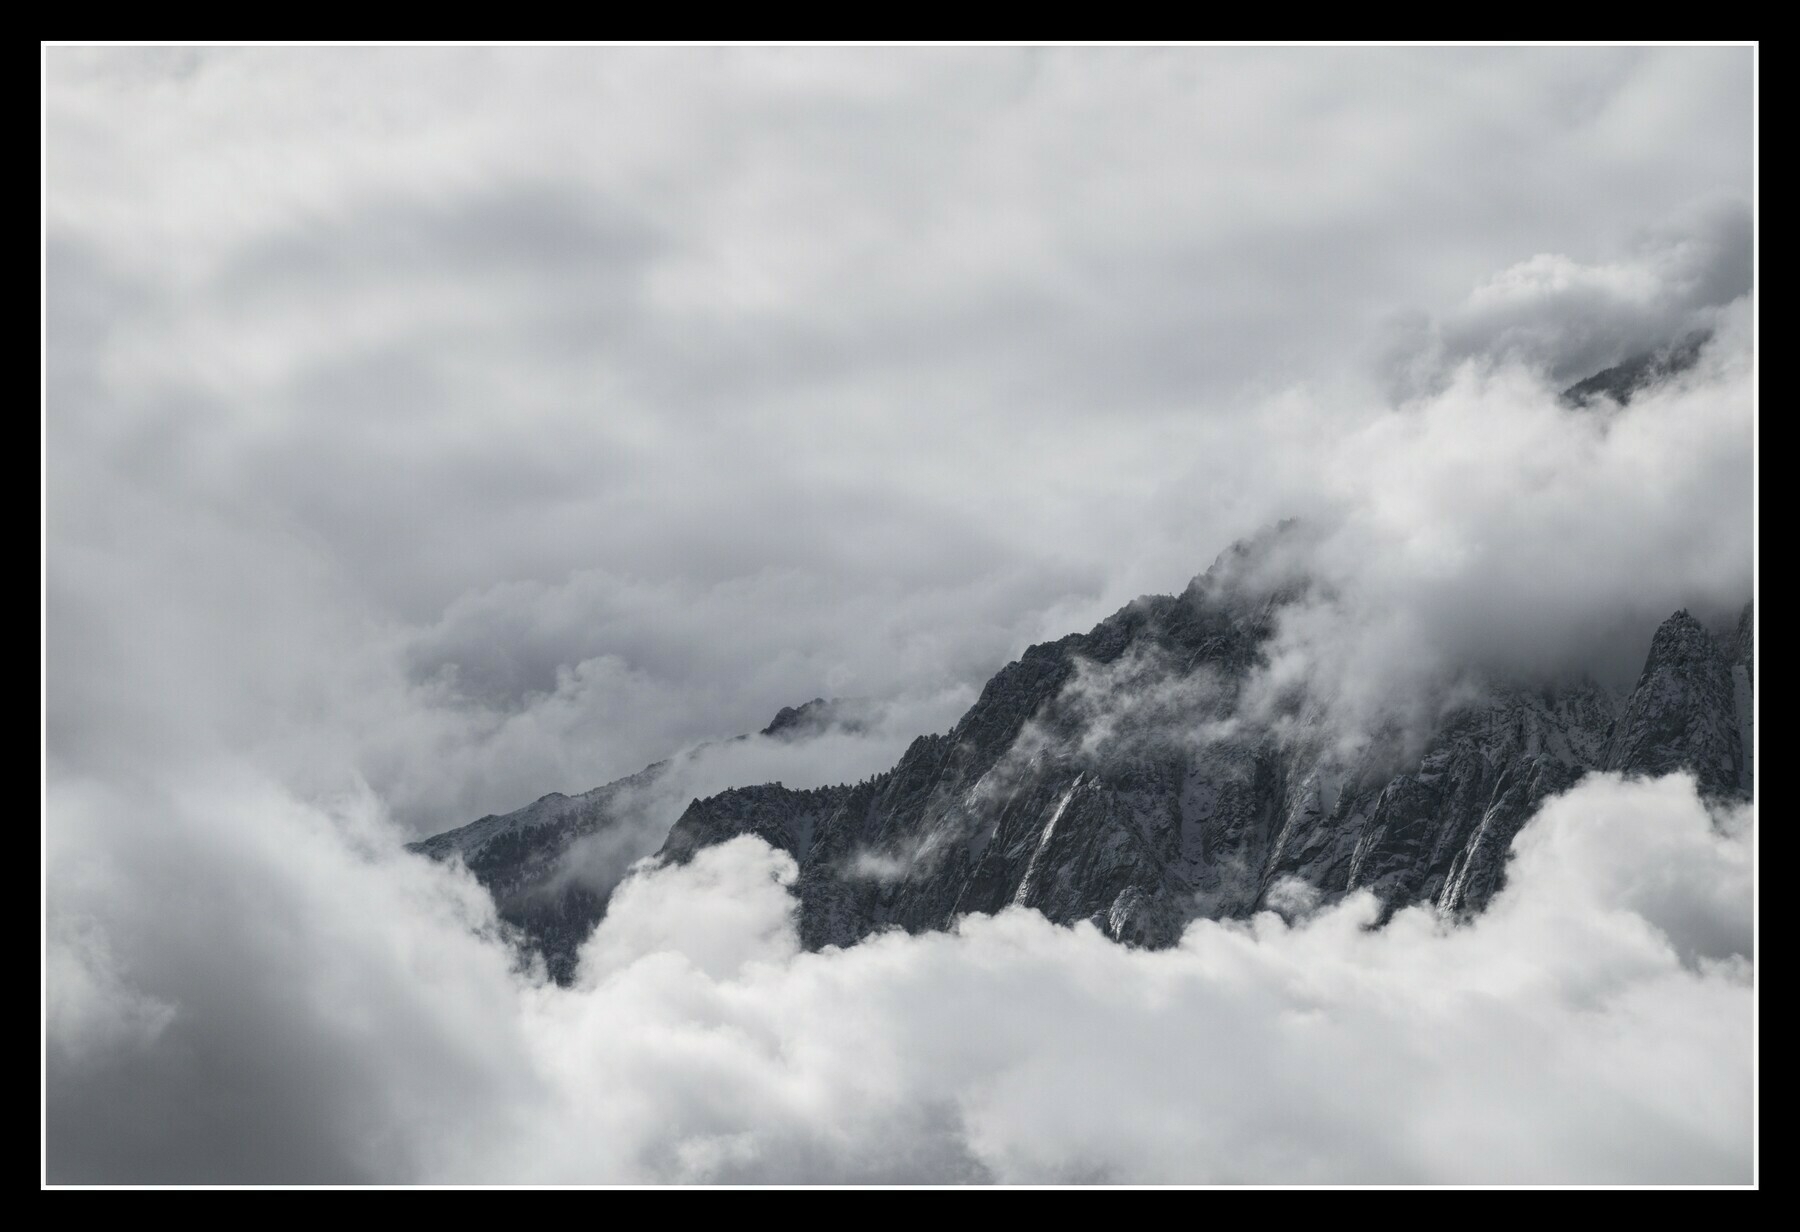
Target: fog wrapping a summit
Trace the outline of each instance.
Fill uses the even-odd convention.
[[[1757,352],[1753,52],[1746,48],[47,47],[45,54],[44,1116],[51,1183],[552,1183],[1744,1184],[1756,1169],[1755,738]]]

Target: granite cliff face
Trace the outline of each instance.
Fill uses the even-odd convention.
[[[858,784],[798,790],[775,784],[738,787],[681,807],[656,856],[680,863],[704,847],[750,833],[791,854],[799,866],[800,932],[807,946],[849,945],[881,928],[944,929],[961,915],[1026,905],[1063,924],[1088,920],[1122,943],[1169,945],[1190,919],[1283,910],[1367,887],[1392,909],[1423,900],[1454,916],[1479,911],[1501,884],[1510,841],[1541,801],[1594,769],[1649,774],[1690,769],[1709,795],[1750,794],[1751,609],[1723,636],[1678,611],[1656,630],[1638,683],[1617,697],[1589,679],[1488,683],[1424,734],[1373,740],[1346,754],[1298,700],[1270,721],[1244,722],[1244,701],[1284,607],[1305,598],[1305,583],[1246,586],[1240,564],[1259,547],[1239,545],[1179,595],[1143,597],[1085,633],[1033,647],[990,679],[976,703],[948,733],[918,737],[891,770]],[[665,763],[578,797],[554,796],[415,845],[438,859],[460,854],[557,980],[571,978],[578,946],[603,913],[611,882],[568,875],[569,854],[606,836],[628,808],[641,808],[671,765]],[[782,712],[760,738],[800,739],[854,705],[815,702]]]

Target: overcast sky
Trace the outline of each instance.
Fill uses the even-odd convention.
[[[426,829],[630,772],[687,741],[762,727],[779,707],[823,695],[913,696],[946,727],[987,674],[1032,641],[1083,628],[1138,593],[1177,590],[1228,542],[1300,507],[1318,479],[1269,434],[1275,404],[1350,425],[1448,357],[1521,348],[1560,379],[1582,376],[1748,290],[1749,54],[1746,50],[853,50],[61,49],[46,55],[51,753],[75,765],[137,756],[146,740],[310,740],[322,709],[343,714],[328,757],[372,778],[407,822]]]
[[[456,1117],[544,1116],[529,1083],[610,1084],[567,1060],[593,1002],[546,1008],[510,984],[497,950],[446,939],[479,908],[416,870],[356,865],[357,853],[622,776],[688,745],[763,727],[779,708],[822,695],[870,697],[887,707],[873,733],[788,762],[714,763],[711,778],[855,779],[888,765],[913,735],[950,726],[993,671],[1033,642],[1085,629],[1139,593],[1177,591],[1232,541],[1294,514],[1318,528],[1309,562],[1343,597],[1327,618],[1284,629],[1279,667],[1327,687],[1349,721],[1449,663],[1636,668],[1654,622],[1679,605],[1722,617],[1748,600],[1752,577],[1752,58],[1749,49],[99,49],[45,52],[47,835],[65,1125],[84,1124],[126,1084],[145,1110],[187,1107],[193,1150],[160,1155],[143,1126],[69,1147],[70,1173],[193,1174],[203,1157],[257,1176],[530,1172],[490,1142],[449,1144],[413,1132],[443,1110],[426,1088],[454,1073]],[[329,1004],[334,964],[359,996],[389,979],[395,954],[328,922],[356,883],[396,946],[454,950],[475,972],[370,1005],[368,1030],[424,1038],[428,1057],[362,1056],[393,1079],[394,1109],[345,1129],[344,1023],[294,1029],[286,1062],[244,1068],[249,1036],[275,1033],[294,994]],[[1083,1143],[1016,1145],[1029,1100],[953,1151],[932,1134],[943,1100],[909,1089],[894,1103],[910,1173],[997,1176],[1130,1174]],[[1615,422],[1558,409],[1557,388],[1698,329],[1714,337],[1693,377]],[[615,1130],[644,1153],[558,1174],[609,1178],[770,1174],[731,1154],[732,1113],[710,1109],[704,1150],[665,1125]],[[1736,984],[1684,953],[1668,967],[1618,951],[1616,969],[1653,982],[1733,1041]],[[774,928],[782,985],[705,994],[845,1008]],[[1724,1114],[1649,1143],[1729,1174],[1742,1145]],[[184,1100],[222,1075],[295,1115],[253,1143],[234,1130],[266,1103],[197,1111]],[[872,1158],[834,1159],[807,1128],[761,1159],[799,1170],[867,1175]],[[530,1013],[452,1040],[420,1024],[518,994]],[[1037,935],[896,957],[908,970],[981,969],[989,945],[1057,948]],[[1381,1143],[1363,1163],[1402,1180],[1435,1175],[1443,1159],[1416,1143]],[[754,916],[772,875],[753,851],[718,871]],[[1699,807],[1673,787],[1657,804],[1679,851],[1706,827]],[[137,1054],[169,1030],[181,1048],[125,1080],[92,1057]],[[603,945],[621,971],[644,942],[626,919]],[[1207,1010],[1252,1037],[1267,1001]],[[1060,953],[1046,978],[1085,987],[1088,956]],[[266,908],[296,946],[238,933]],[[1298,1143],[1323,1176],[1361,1165]],[[1595,986],[1575,979],[1546,1014],[1570,1013]],[[1628,1086],[1659,1063],[1649,1051],[1606,1079]],[[1281,1172],[1279,1150],[1220,1175]],[[652,1083],[631,1097],[692,1107]],[[898,1057],[922,1036],[893,1021]],[[191,918],[157,907],[199,897]]]

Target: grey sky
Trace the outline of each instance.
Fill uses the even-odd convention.
[[[1291,474],[1247,435],[1273,401],[1300,391],[1346,417],[1392,393],[1395,367],[1477,351],[1510,309],[1467,303],[1496,274],[1542,253],[1601,270],[1628,265],[1682,218],[1740,211],[1750,189],[1747,50],[868,50],[56,49],[46,53],[52,755],[116,760],[143,739],[146,715],[99,703],[186,637],[229,695],[180,707],[236,744],[288,725],[302,685],[326,708],[392,688],[478,744],[564,681],[570,710],[515,769],[353,741],[338,754],[375,779],[438,778],[430,798],[395,792],[395,810],[422,828],[632,770],[680,742],[759,727],[776,708],[822,693],[943,695],[946,722],[966,690],[1029,641],[1083,626],[1138,592],[1177,588],[1223,546],[1292,505]],[[1664,295],[1571,356],[1533,355],[1559,371],[1611,362],[1680,310],[1740,294],[1748,272],[1730,285]],[[166,702],[210,687],[183,668],[140,690]],[[277,677],[251,703],[243,673]]]

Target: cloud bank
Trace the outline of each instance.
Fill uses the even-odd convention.
[[[363,802],[327,816],[248,790],[173,807],[154,831],[103,795],[63,791],[51,805],[82,866],[52,866],[68,886],[57,919],[84,921],[55,959],[84,976],[86,995],[63,1000],[61,1035],[85,1045],[51,1053],[50,1155],[52,1179],[497,1181],[1744,1182],[1750,1171],[1751,879],[1749,811],[1710,817],[1683,776],[1643,783],[1598,776],[1548,804],[1517,841],[1507,887],[1474,924],[1454,928],[1417,908],[1370,932],[1378,905],[1364,894],[1312,914],[1192,925],[1177,948],[1151,953],[1116,946],[1086,924],[1066,931],[1023,909],[967,920],[956,934],[885,935],[846,951],[801,952],[795,934],[791,859],[747,837],[628,880],[585,951],[576,988],[531,984],[512,971],[481,892],[453,872],[373,842]],[[183,912],[149,911],[107,890],[119,876],[189,904]],[[91,938],[114,946],[128,985]]]
[[[1730,628],[1754,589],[1755,388],[1748,297],[1740,297],[1712,314],[1716,329],[1696,368],[1633,399],[1630,408],[1569,413],[1539,371],[1516,364],[1460,364],[1446,389],[1331,438],[1317,462],[1309,516],[1245,565],[1252,590],[1304,584],[1303,599],[1285,608],[1246,710],[1267,718],[1300,693],[1347,742],[1358,743],[1385,724],[1425,729],[1443,709],[1495,678],[1547,679],[1585,671],[1617,690],[1633,684],[1653,629],[1672,612],[1686,607],[1712,625]]]

